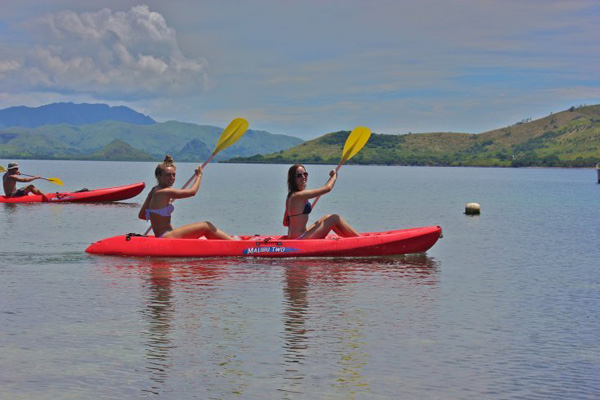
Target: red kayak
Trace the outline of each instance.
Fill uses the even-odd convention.
[[[116,187],[81,191],[74,192],[52,193],[48,193],[43,196],[30,194],[26,196],[12,197],[0,196],[0,203],[37,203],[82,202],[108,202],[125,200],[133,197],[142,192],[145,186],[145,182],[142,182],[129,185]]]
[[[440,226],[430,226],[382,232],[362,233],[359,237],[343,238],[331,235],[324,239],[289,240],[286,236],[244,236],[237,240],[176,239],[158,238],[133,234],[117,236],[101,240],[92,244],[86,249],[87,253],[106,255],[162,257],[348,257],[396,255],[425,252],[433,246],[441,236],[442,231]]]

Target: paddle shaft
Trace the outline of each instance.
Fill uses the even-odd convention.
[[[39,179],[43,179],[52,183],[63,186],[63,184],[62,180],[58,179],[60,178],[50,177],[52,178],[39,177]],[[35,176],[24,174],[21,173],[21,175],[29,177],[35,177]]]
[[[36,176],[21,173],[21,175],[29,177],[34,177]],[[48,181],[52,181],[49,178],[39,177],[39,179],[43,179]]]
[[[7,172],[7,171],[4,167],[0,167],[0,173]],[[36,176],[21,173],[20,175],[26,176],[29,177],[34,177]],[[52,182],[52,180],[48,178],[40,177],[38,178],[43,179]]]
[[[362,126],[354,128],[348,137],[344,145],[341,161],[340,162],[335,170],[337,175],[337,173],[343,164],[359,152],[364,146],[370,137],[371,133],[370,129]],[[321,196],[318,196],[314,201],[311,206],[313,209]]]
[[[186,189],[191,183],[194,179],[196,175],[197,174],[193,174],[184,185],[182,188],[182,189]],[[209,163],[216,154],[217,153],[213,153],[202,165],[202,169]]]
[[[311,206],[311,208],[314,208],[321,196],[318,196],[313,202]],[[337,173],[343,164],[343,160],[342,162],[340,162],[335,170],[337,175]]]

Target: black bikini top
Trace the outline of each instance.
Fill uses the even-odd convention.
[[[287,215],[286,213],[284,224],[284,226],[289,226],[290,217],[293,217],[306,214],[310,214],[312,210],[312,207],[309,201],[307,201],[302,212],[298,214],[291,215]],[[287,214],[287,209],[286,212]]]
[[[302,212],[298,214],[292,215],[288,215],[288,221],[290,217],[292,217],[297,216],[305,214],[310,214],[312,210],[312,206],[311,206],[310,202],[307,201]]]

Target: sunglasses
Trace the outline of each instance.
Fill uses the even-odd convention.
[[[304,176],[306,178],[308,178],[308,172],[303,172],[305,173],[296,173],[296,178],[300,178]]]

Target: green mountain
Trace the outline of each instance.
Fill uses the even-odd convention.
[[[395,135],[373,134],[367,144],[349,163],[359,164],[402,165],[462,166],[499,166],[592,167],[600,160],[600,105],[575,107],[534,121],[524,120],[510,126],[478,134],[456,133],[447,132]],[[229,162],[338,164],[340,160],[343,147],[349,131],[331,133],[291,148],[265,155],[232,158]]]
[[[16,127],[0,129],[0,158],[73,159],[112,159],[107,150],[118,151],[120,157],[130,160],[147,160],[148,158],[159,161],[167,154],[171,154],[176,161],[200,161],[207,158],[212,152],[224,128],[171,121],[147,125],[143,125],[114,121],[103,121],[94,124],[80,125],[63,124],[39,126],[34,128]],[[302,143],[301,139],[289,136],[272,134],[264,131],[248,130],[242,139],[217,155],[214,160],[223,160],[228,158],[270,153],[286,149]],[[107,157],[102,158],[101,153]]]
[[[128,144],[118,139],[116,139],[93,154],[82,157],[86,160],[109,161],[152,161],[154,158],[149,154],[143,151],[134,148]]]

